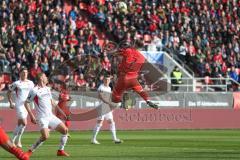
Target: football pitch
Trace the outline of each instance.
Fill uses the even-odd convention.
[[[58,148],[60,134],[52,132],[49,139],[32,155],[31,160],[60,160],[64,159],[69,160],[146,160],[220,160],[240,159],[240,130],[152,130],[150,131],[118,131],[117,134],[120,139],[124,140],[124,143],[120,144],[114,144],[111,139],[111,133],[108,131],[101,131],[98,136],[98,141],[102,144],[98,145],[94,145],[90,143],[92,132],[88,131],[70,132],[71,136],[65,150],[72,156],[63,158],[56,156],[56,151]],[[22,142],[25,150],[41,135],[37,132],[32,133],[24,133]],[[0,149],[0,160],[14,160],[14,157]]]

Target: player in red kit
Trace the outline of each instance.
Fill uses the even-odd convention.
[[[70,101],[70,97],[69,93],[65,87],[61,90],[61,91],[59,95],[59,99],[58,106],[63,112],[63,113],[59,111],[61,110],[56,110],[56,116],[62,120],[66,121],[65,122],[66,127],[69,128],[71,123],[69,117],[70,113],[68,103]],[[65,115],[62,114],[64,113]]]
[[[126,47],[118,51],[120,52],[117,54],[121,56],[122,56],[122,60],[118,67],[118,78],[113,90],[112,97],[112,101],[115,103],[120,103],[124,92],[125,91],[129,89],[133,89],[136,92],[146,101],[149,106],[153,108],[158,109],[157,105],[150,101],[149,97],[146,91],[143,90],[143,88],[138,81],[138,76],[140,71],[142,67],[145,62],[145,58],[136,48],[132,47]],[[138,41],[136,43],[136,47],[140,47],[142,46],[142,42]]]
[[[2,128],[0,126],[0,146],[10,153],[14,155],[20,160],[29,160],[29,156],[25,153],[19,148],[15,147],[13,143],[10,140],[8,136]]]

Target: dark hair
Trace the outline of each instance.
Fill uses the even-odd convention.
[[[29,70],[25,67],[21,67],[20,72],[20,73],[25,70],[27,70],[27,71]]]
[[[107,73],[104,73],[104,79],[112,77],[110,76],[112,75],[108,72],[105,72]]]
[[[134,44],[135,48],[140,48],[144,47],[144,43],[143,40],[137,39],[135,42],[135,46]]]

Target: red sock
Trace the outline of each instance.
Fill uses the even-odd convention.
[[[65,122],[66,127],[69,128],[71,124],[71,122],[67,120]]]
[[[17,158],[21,160],[25,158],[25,154],[21,149],[16,147],[12,147],[10,150],[10,152],[16,156]]]

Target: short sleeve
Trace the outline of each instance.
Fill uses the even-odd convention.
[[[99,92],[103,92],[102,87],[102,85],[100,85],[97,91]]]
[[[37,94],[36,93],[34,90],[30,90],[29,94],[26,101],[28,102],[32,102]]]
[[[10,86],[9,84],[9,89],[10,91],[14,91],[15,90],[17,86],[16,82],[12,83]]]

